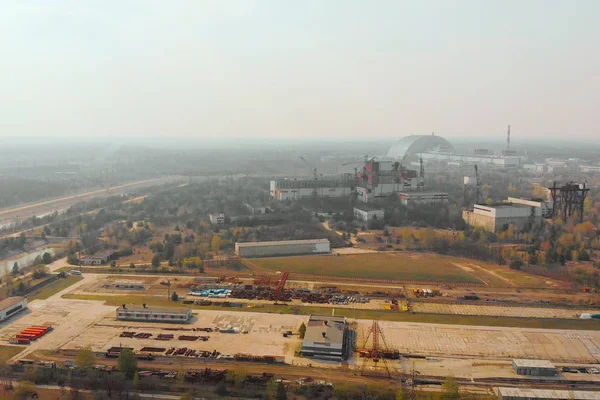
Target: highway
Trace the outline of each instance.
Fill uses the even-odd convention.
[[[118,195],[127,193],[133,189],[158,185],[176,181],[182,177],[170,176],[132,182],[117,186],[101,189],[97,189],[87,192],[75,194],[51,200],[0,210],[0,228],[13,224],[36,215],[38,216],[50,214],[56,211],[61,211],[81,201],[91,199],[97,197],[105,197],[113,195]]]

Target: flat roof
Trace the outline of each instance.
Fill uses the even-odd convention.
[[[13,296],[15,297],[9,297],[5,299],[0,301],[0,310],[3,310],[13,306],[14,305],[19,303],[24,300],[25,300],[25,297],[17,296]]]
[[[414,196],[422,195],[431,196],[435,195],[440,196],[448,196],[448,193],[446,192],[422,192],[417,191],[413,192],[399,192],[399,195]]]
[[[510,397],[518,397],[530,399],[541,398],[541,399],[574,400],[596,400],[600,399],[600,392],[597,391],[563,390],[533,389],[527,388],[516,388],[498,387],[498,392],[501,396]]]
[[[556,367],[551,361],[547,360],[525,359],[513,359],[513,363],[518,367],[529,367],[544,368],[548,368],[555,369]]]
[[[250,247],[271,246],[278,246],[298,244],[308,244],[325,243],[329,243],[329,239],[309,239],[307,240],[292,240],[274,241],[252,242],[236,242],[236,246],[241,247]]]
[[[104,250],[93,254],[84,256],[83,258],[86,259],[103,258],[112,256],[116,251],[117,250]]]
[[[345,322],[340,322],[339,318],[333,317],[330,319],[315,319],[309,318],[305,335],[304,342],[312,342],[318,345],[319,344],[329,345],[334,344],[340,346],[343,344],[345,326]],[[325,332],[325,336],[323,336],[323,332]]]
[[[125,310],[130,311],[140,312],[144,311],[160,313],[185,314],[189,313],[191,310],[191,308],[179,307],[150,306],[145,307],[142,305],[126,305]],[[123,306],[117,307],[117,311],[123,310]]]
[[[494,203],[490,204],[475,204],[474,207],[497,208],[531,208],[531,206],[525,204],[519,203]]]

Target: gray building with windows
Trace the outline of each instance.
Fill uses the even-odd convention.
[[[513,359],[513,368],[516,373],[520,375],[537,376],[554,376],[558,373],[554,364],[547,360],[518,359]]]
[[[118,320],[127,320],[151,322],[179,322],[177,323],[188,322],[192,317],[192,308],[176,307],[166,307],[139,305],[123,305],[116,309],[116,316]]]
[[[302,355],[308,357],[340,361],[347,358],[349,349],[348,332],[348,327],[345,317],[338,317],[322,315],[310,315],[302,345]]]

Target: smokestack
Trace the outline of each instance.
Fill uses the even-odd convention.
[[[507,139],[507,150],[510,150],[510,125],[508,126]]]

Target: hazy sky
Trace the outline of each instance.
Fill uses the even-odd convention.
[[[435,133],[447,136],[503,135],[510,122],[514,137],[571,135],[598,139],[600,129],[600,1],[548,0],[415,1],[285,0],[261,1],[210,0],[177,1],[77,0],[0,0],[0,136],[49,135],[109,136],[136,135],[206,137],[263,137],[394,138],[415,133]]]

